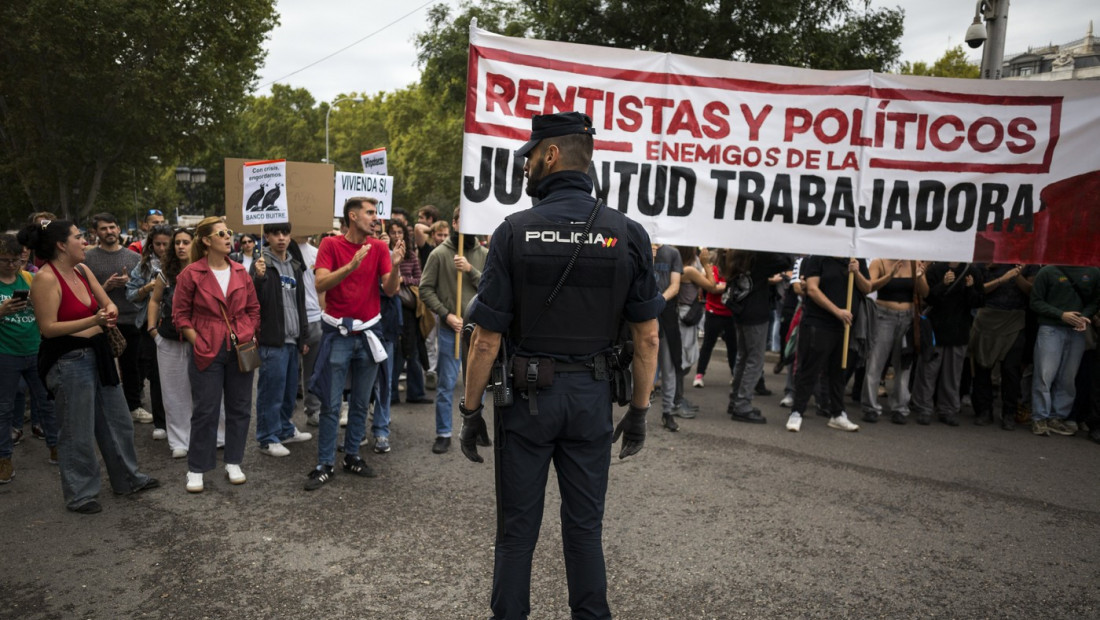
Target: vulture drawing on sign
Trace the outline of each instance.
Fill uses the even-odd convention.
[[[260,207],[260,211],[277,210],[275,203],[281,194],[280,186],[277,183],[274,188],[266,193],[263,197]]]
[[[246,211],[256,211],[264,194],[264,186],[262,183],[259,188],[251,194],[248,199],[245,207]]]

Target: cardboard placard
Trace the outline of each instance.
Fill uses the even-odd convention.
[[[286,166],[287,183],[285,188],[293,236],[318,234],[332,230],[333,224],[334,166],[330,164],[287,161]],[[227,226],[235,231],[258,235],[262,234],[262,225],[245,226],[242,221],[243,177],[244,164],[261,158],[228,158],[224,159],[225,171],[225,209]]]

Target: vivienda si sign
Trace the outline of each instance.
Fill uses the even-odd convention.
[[[940,260],[1099,264],[1100,160],[1094,145],[1100,142],[1100,84],[1079,82],[1038,84],[883,75],[864,71],[824,72],[505,37],[471,28],[461,199],[464,232],[490,233],[507,214],[532,205],[524,190],[523,163],[512,154],[527,139],[532,115],[575,110],[591,115],[596,131],[594,160],[589,170],[598,196],[645,226],[655,242],[803,253]]]

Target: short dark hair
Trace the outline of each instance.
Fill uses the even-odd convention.
[[[343,222],[345,226],[350,226],[350,219],[349,217],[350,211],[358,209],[362,207],[364,203],[368,203],[376,207],[378,203],[377,199],[370,197],[354,197],[346,200],[343,211]]]
[[[432,223],[439,221],[440,217],[439,210],[433,205],[428,204],[421,207],[417,212],[418,216],[425,215],[430,219]]]
[[[594,140],[591,134],[568,134],[544,139],[542,143],[544,148],[553,145],[557,145],[562,158],[562,165],[568,169],[587,172],[593,156]]]
[[[93,230],[98,229],[99,223],[118,224],[115,215],[105,212],[95,214],[91,218],[91,225]]]
[[[285,222],[283,223],[279,223],[263,224],[263,235],[278,233],[291,234],[291,222]]]

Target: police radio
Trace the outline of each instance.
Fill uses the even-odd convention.
[[[510,372],[510,366],[506,343],[502,341],[499,354],[491,368],[491,372],[489,389],[493,390],[493,403],[495,407],[511,407],[514,403],[514,397]]]

